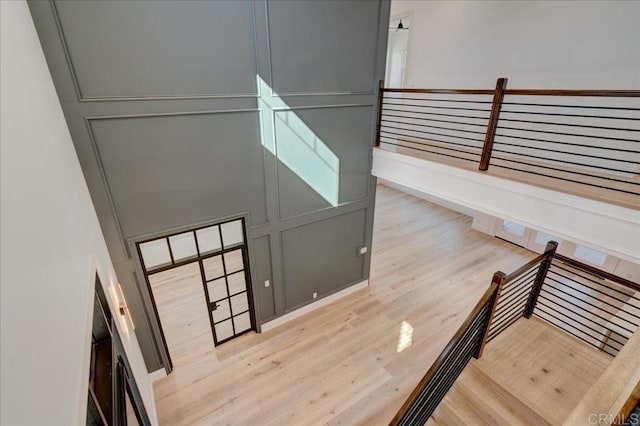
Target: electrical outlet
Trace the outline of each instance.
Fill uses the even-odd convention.
[[[264,284],[266,288],[270,287],[270,282],[269,280],[265,280]]]
[[[368,247],[366,246],[359,248],[359,254],[362,255],[366,254],[368,250]]]
[[[317,298],[317,292],[313,292],[313,299]]]

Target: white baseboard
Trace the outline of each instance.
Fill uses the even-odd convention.
[[[167,376],[166,371],[164,368],[162,368],[150,373],[149,372],[149,377],[152,383],[153,383]]]
[[[297,318],[329,304],[341,298],[367,287],[369,283],[368,279],[367,279],[323,298],[317,301],[304,306],[296,310],[277,318],[262,324],[261,329],[262,332],[266,332]]]

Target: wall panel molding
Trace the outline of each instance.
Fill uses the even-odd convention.
[[[274,27],[271,23],[271,18],[274,13],[269,10],[278,2],[272,1],[273,2],[264,1],[267,25],[266,32],[267,45],[269,52],[269,60],[268,69],[271,85],[271,91],[270,96],[275,97],[289,97],[310,96],[314,97],[323,96],[343,96],[366,95],[375,95],[377,88],[377,72],[379,59],[377,54],[380,49],[378,33],[379,29],[378,26],[383,9],[383,2],[379,1],[377,11],[377,21],[372,23],[376,28],[376,33],[370,38],[375,41],[374,56],[368,69],[370,73],[371,81],[367,86],[366,90],[312,90],[300,91],[278,90],[274,88],[277,79],[274,71],[273,58],[273,34],[272,32]],[[330,31],[333,29],[330,25],[326,25],[326,31]],[[336,13],[335,19],[339,19],[339,14]],[[343,1],[343,6],[348,2]],[[386,36],[384,40],[386,45]],[[272,2],[272,6],[268,5]]]
[[[363,120],[361,134],[371,129],[374,121],[370,118],[375,108],[372,103],[356,103],[354,104],[308,105],[274,108],[272,116],[274,133],[274,143],[278,161],[276,168],[279,220],[284,221],[300,218],[325,210],[340,208],[366,200],[371,196],[368,184],[362,183],[363,187],[358,195],[344,199],[343,190],[349,191],[347,185],[353,185],[354,176],[352,171],[343,172],[343,168],[352,169],[355,165],[366,166],[366,175],[371,168],[369,139],[373,137],[371,132],[366,139],[366,143],[359,145],[357,139],[347,136],[345,140],[333,140],[333,135],[326,141],[314,132],[318,131],[322,132],[327,123],[309,123],[309,114],[315,111],[323,112],[335,109],[345,109],[344,116],[336,117],[338,121],[333,121],[329,127],[338,127],[341,119],[348,120],[342,123],[347,132],[358,122],[353,119],[353,111],[359,108],[367,108],[367,121]],[[290,149],[305,149],[304,144],[312,151],[305,158],[304,164],[295,164],[295,160],[287,159],[288,154],[283,151],[278,130],[280,126],[287,126],[289,132],[299,139],[292,143],[292,135],[284,135]],[[310,188],[307,192],[309,198],[307,207],[294,207],[286,205],[287,199],[285,195],[291,192],[292,184]],[[311,169],[317,174],[331,174],[331,166],[337,167],[335,179],[335,192],[323,185],[316,188],[310,178],[311,174],[304,176]],[[279,114],[294,112],[293,118],[278,119]],[[353,151],[361,149],[360,155],[353,156]],[[297,213],[283,213],[293,208]],[[295,112],[306,113],[307,117],[300,116]],[[333,176],[324,176],[324,181],[330,180]],[[292,144],[303,148],[291,148]],[[329,164],[332,158],[337,164]],[[347,146],[351,146],[347,151],[343,148]],[[352,180],[344,183],[345,178]],[[343,137],[344,131],[338,136]],[[320,128],[313,125],[320,124]]]
[[[132,96],[124,95],[111,95],[89,96],[85,94],[79,80],[77,68],[74,63],[67,38],[62,21],[60,11],[56,4],[60,0],[48,0],[50,5],[62,45],[63,50],[67,61],[77,98],[78,102],[112,102],[116,101],[181,100],[212,99],[256,98],[260,96],[258,85],[253,92],[231,94],[213,93],[162,95]],[[254,6],[253,2],[248,2],[250,5],[250,16],[254,62],[254,67],[253,71],[255,75],[259,75],[258,68],[257,37],[256,31]]]
[[[180,16],[200,18],[200,10],[218,14],[226,20],[222,27],[201,25],[188,34],[175,34],[176,25],[170,25],[154,39],[147,39],[147,34],[164,29],[148,16],[165,16],[170,9],[152,10],[171,2],[132,2],[126,7],[149,7],[149,11],[136,10],[123,25],[133,39],[130,47],[122,34],[109,34],[109,25],[117,16],[109,2],[72,2],[27,0],[105,238],[120,281],[128,297],[148,370],[154,371],[168,364],[159,329],[145,286],[137,253],[131,250],[131,241],[152,234],[157,235],[245,213],[255,295],[264,291],[263,275],[270,274],[272,295],[267,292],[258,323],[280,317],[294,306],[286,306],[286,287],[306,284],[284,280],[289,273],[284,267],[283,236],[320,223],[317,231],[304,232],[300,245],[313,245],[315,240],[332,231],[327,224],[339,224],[356,214],[359,220],[352,222],[353,234],[363,238],[365,244],[371,246],[375,179],[370,174],[372,163],[370,148],[353,169],[358,176],[366,169],[367,180],[354,185],[356,196],[334,206],[282,215],[277,153],[269,151],[264,141],[279,112],[328,113],[335,109],[362,121],[362,110],[344,108],[370,108],[366,134],[372,147],[377,83],[384,75],[389,0],[340,2],[305,2],[302,16],[290,10],[293,4],[251,0],[247,2],[204,2],[197,6],[205,9],[182,10]],[[209,185],[207,200],[219,200],[221,207],[242,197],[246,200],[226,210],[208,209],[208,215],[187,214],[173,221],[151,211],[145,227],[127,229],[127,216],[118,211],[119,202],[110,173],[132,173],[118,177],[121,187],[128,177],[134,187],[147,177],[130,166],[139,152],[121,152],[130,140],[151,148],[155,142],[170,148],[160,162],[185,160],[170,142],[200,147],[199,140],[209,141],[207,131],[215,143],[213,156],[220,155],[210,166],[223,170],[241,149],[249,150],[234,169],[252,177],[251,189],[230,179],[224,186]],[[278,7],[279,21],[301,26],[308,30],[331,31],[331,26],[316,24],[318,13],[323,14],[325,23],[344,18],[337,40],[364,37],[361,30],[345,23],[365,20],[366,41],[348,49],[337,43],[338,53],[318,45],[312,36],[290,52],[286,51],[295,40],[278,30],[291,31],[272,20],[274,7]],[[141,87],[133,85],[128,66],[108,62],[108,50],[136,60],[139,71],[156,64],[185,65],[197,79],[175,78],[168,71]],[[272,47],[284,47],[289,66],[300,55],[320,55],[308,63],[321,65],[309,70],[293,67],[288,75],[275,76],[298,81],[310,79],[310,90],[276,90],[272,73],[284,70],[273,56]],[[217,80],[211,85],[203,84],[210,77],[199,72],[211,64],[202,52],[216,54],[227,52],[228,64],[213,64],[213,68],[224,71],[210,74]],[[257,131],[239,119],[236,131],[229,131],[226,114],[256,114]],[[128,120],[177,120],[141,134],[140,125],[121,125]],[[350,269],[348,273],[366,280],[371,251],[351,262],[358,262],[358,270]],[[157,180],[149,179],[148,192],[162,193],[168,187],[156,187],[169,179],[164,175]],[[226,10],[244,25],[231,28],[240,38],[228,35]],[[174,137],[171,127],[181,119],[186,120],[184,137]],[[332,291],[355,284],[352,277],[334,280]],[[186,53],[168,46],[183,46],[191,39],[199,43]],[[272,46],[272,33],[284,37],[285,45]],[[108,49],[96,49],[89,41],[111,43]],[[344,64],[357,55],[355,72]],[[235,184],[242,194],[236,196],[225,193]],[[210,118],[221,119],[221,125],[200,124]],[[260,212],[251,211],[262,197],[265,201]],[[113,167],[108,162],[122,159],[130,163]],[[123,197],[140,192],[138,188],[128,187]],[[150,56],[136,57],[142,45]],[[313,91],[313,79],[325,79]],[[154,45],[153,41],[165,38],[170,43]],[[276,108],[267,108],[263,103],[271,100]],[[192,61],[204,61],[193,65],[184,61],[185,56]],[[351,83],[338,79],[344,73]],[[263,152],[253,151],[255,141]],[[204,188],[196,181],[194,192]],[[189,129],[191,122],[201,130]],[[85,80],[87,69],[94,73]],[[199,37],[216,33],[220,37]],[[165,80],[175,85],[161,86]],[[115,152],[103,152],[106,146]],[[261,88],[260,79],[268,85]]]
[[[364,256],[358,254],[358,249],[367,244],[367,223],[366,218],[370,207],[366,207],[316,221],[298,224],[280,232],[281,267],[283,272],[284,312],[289,312],[314,300],[311,293],[316,292],[319,299],[334,292],[339,282],[337,277],[351,277],[346,281],[352,284],[368,277],[364,272],[366,261]],[[359,230],[357,224],[362,225]],[[306,240],[306,244],[299,243]]]
[[[209,124],[206,120],[207,116],[216,117],[222,115],[228,114],[236,116],[235,120],[239,123],[245,120],[251,120],[243,127],[252,126],[259,126],[259,109],[243,109],[241,110],[225,110],[178,112],[155,114],[157,113],[101,116],[89,117],[85,119],[90,140],[93,147],[100,172],[103,180],[103,184],[107,190],[110,201],[119,229],[122,238],[130,238],[131,236],[139,234],[139,226],[135,223],[141,223],[141,219],[132,218],[129,206],[127,209],[128,213],[123,216],[121,201],[116,199],[122,195],[118,188],[122,188],[122,183],[118,184],[114,187],[114,177],[121,181],[120,175],[123,171],[128,176],[139,176],[139,171],[134,168],[135,164],[132,164],[133,159],[126,159],[126,163],[122,163],[125,169],[112,169],[119,163],[112,163],[107,171],[105,160],[105,149],[112,150],[111,146],[110,139],[105,140],[99,139],[107,136],[96,134],[96,125],[99,123],[114,123],[117,127],[119,122],[126,122],[130,120],[137,120],[129,124],[125,127],[131,128],[137,135],[144,147],[131,147],[132,151],[138,156],[142,155],[140,149],[152,149],[156,142],[147,139],[153,135],[159,135],[159,129],[168,125],[156,120],[165,118],[169,119],[174,118],[199,117],[198,121],[194,121],[193,124],[202,123],[203,129],[208,128],[213,129],[213,123]],[[217,178],[213,178],[212,185],[215,183],[219,185],[223,183],[215,181],[226,178],[223,176],[218,176],[216,170],[220,169],[220,165],[216,166],[215,163],[216,158],[223,161],[227,160],[226,164],[222,167],[229,169],[228,158],[223,159],[215,156],[219,149],[224,149],[220,152],[227,152],[230,148],[223,136],[211,133],[211,142],[216,141],[216,145],[207,146],[208,142],[200,138],[204,136],[193,136],[189,139],[187,134],[185,140],[180,140],[179,137],[173,142],[169,139],[165,139],[162,143],[165,148],[170,144],[172,151],[165,154],[165,160],[169,160],[168,155],[184,153],[181,157],[182,167],[185,167],[184,160],[194,155],[189,151],[181,150],[180,146],[186,144],[185,146],[192,146],[204,152],[211,157],[212,162],[209,167],[199,164],[199,167],[194,164],[193,176],[206,174],[208,176],[214,173]],[[260,136],[259,128],[255,127],[255,139],[242,141],[242,145],[251,145],[256,144],[252,156],[246,158],[253,158],[254,166],[252,172],[254,176],[258,173],[255,169],[259,158],[259,166],[261,169],[260,176],[264,176],[265,164],[265,160],[259,140]],[[267,224],[266,210],[257,216],[255,208],[251,210],[248,222],[253,226],[258,226]],[[205,217],[203,209],[199,207],[194,214],[200,219],[196,221],[205,221],[213,217]],[[260,190],[262,199],[267,200],[267,195],[266,186],[261,178]],[[184,181],[190,179],[192,174],[188,170],[178,176]],[[167,225],[162,227],[159,231],[166,231],[179,224],[171,221]],[[144,170],[145,176],[150,177],[151,170],[148,168],[157,166],[147,163]],[[115,134],[111,130],[109,138],[116,137],[123,132],[116,127]],[[174,175],[178,170],[158,170],[157,173],[164,174],[170,173]],[[229,205],[229,209],[224,210],[229,214],[234,211],[233,206]],[[146,120],[155,120],[146,126],[141,127]],[[251,180],[247,185],[256,186],[257,184],[255,180]],[[174,123],[184,128],[187,123],[181,122]],[[117,142],[122,148],[126,147],[123,140]],[[206,202],[210,204],[213,202],[210,198],[214,195],[210,194]],[[234,158],[237,163],[242,158],[235,155]],[[108,130],[111,126],[102,128],[103,132]],[[123,156],[119,154],[120,161],[125,161]],[[123,223],[123,219],[127,221],[130,219],[134,222]],[[242,172],[239,169],[235,169],[236,174]],[[201,187],[203,182],[199,182],[197,187]],[[168,179],[162,178],[161,180],[166,183]],[[200,157],[202,161],[198,161],[203,164],[204,158]],[[238,118],[246,115],[246,119]],[[247,130],[248,134],[251,134],[252,130]],[[158,155],[150,151],[150,155]],[[239,181],[238,184],[242,184],[246,179],[243,181]],[[244,151],[238,155],[244,155]],[[236,198],[241,197],[238,193]],[[112,142],[118,139],[111,139]],[[135,139],[135,135],[130,137]],[[183,210],[187,206],[182,206]],[[199,208],[200,213],[196,213]],[[159,128],[156,126],[163,126]]]

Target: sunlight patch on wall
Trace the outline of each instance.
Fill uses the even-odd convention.
[[[401,325],[400,330],[399,338],[397,346],[397,353],[399,353],[410,347],[412,344],[412,340],[414,329],[412,325],[406,321],[403,321]]]
[[[339,179],[340,163],[339,159],[333,152],[308,126],[305,122],[298,117],[282,99],[277,96],[260,76],[257,76],[260,96],[259,96],[260,118],[262,126],[262,144],[281,162],[292,171],[318,194],[334,207],[339,204]],[[278,136],[276,142],[276,131]]]

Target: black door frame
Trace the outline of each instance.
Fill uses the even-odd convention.
[[[213,339],[216,346],[251,331],[258,332],[256,306],[253,291],[253,282],[251,278],[250,242],[247,231],[247,214],[242,214],[186,227],[182,227],[169,231],[158,233],[128,240],[136,255],[136,263],[146,283],[146,291],[149,296],[152,306],[144,308],[152,311],[161,336],[160,358],[168,362],[163,362],[166,373],[170,374],[173,369],[173,364],[156,304],[149,279],[150,275],[198,262],[202,280],[203,288]],[[240,333],[219,341],[215,334],[215,325],[211,314],[214,301],[210,303],[206,277],[204,272],[203,261],[209,258],[233,251],[242,249],[243,263],[249,308],[251,327]],[[220,234],[222,249],[204,255],[200,254],[195,231],[218,225],[221,234],[221,225],[232,222],[241,220],[244,244],[225,248]],[[166,239],[171,259],[171,263],[147,270],[144,263],[140,246],[141,244],[161,239]],[[197,251],[197,255],[175,262],[168,239],[173,236],[183,234],[193,231]],[[224,276],[226,281],[226,272]]]

